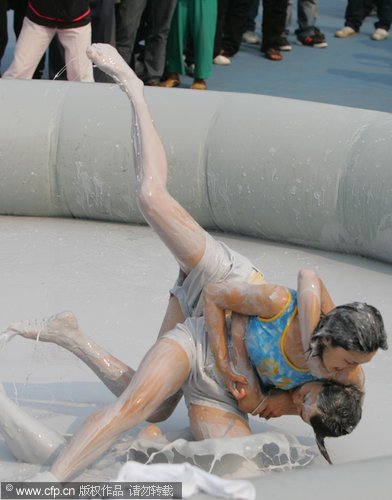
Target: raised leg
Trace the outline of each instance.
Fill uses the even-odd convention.
[[[49,464],[54,458],[65,443],[64,438],[25,412],[11,400],[7,396],[0,383],[0,432],[11,451],[18,460],[29,463],[42,464]]]
[[[150,350],[145,357],[128,387],[115,403],[89,417],[72,439],[71,443],[64,449],[52,467],[52,473],[61,481],[67,480],[95,460],[114,443],[117,438],[125,431],[144,421],[170,396],[176,393],[185,381],[190,369],[188,357],[185,352],[176,342],[169,339],[160,339]]]
[[[121,394],[129,384],[136,370],[132,369],[101,347],[92,340],[83,334],[77,322],[76,318],[72,312],[63,312],[42,320],[23,321],[10,325],[4,333],[5,336],[12,334],[17,334],[29,339],[37,340],[54,343],[73,353],[80,359],[86,363],[111,391],[117,396]]]
[[[166,155],[161,141],[154,125],[143,94],[143,83],[127,65],[115,49],[111,45],[95,44],[88,49],[87,53],[93,63],[119,83],[129,97],[133,110],[132,134],[135,151],[135,161],[137,180],[137,186],[139,207],[148,223],[157,233],[172,253],[185,273],[189,272],[200,260],[204,253],[206,241],[206,234],[204,230],[191,216],[167,191],[167,164]]]
[[[130,383],[135,371],[96,343],[82,332],[75,316],[72,312],[62,312],[46,319],[29,321],[20,321],[9,326],[0,336],[0,345],[14,335],[20,335],[24,338],[57,344],[72,353],[87,364],[113,394],[120,396]],[[174,328],[176,324],[185,321],[176,297],[171,297],[165,318],[158,336]],[[152,422],[160,422],[165,420],[171,415],[182,396],[181,391],[165,401],[148,420]]]

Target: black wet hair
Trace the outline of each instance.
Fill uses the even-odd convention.
[[[330,340],[332,347],[341,347],[349,351],[354,351],[366,353],[374,352],[380,348],[384,350],[388,349],[387,338],[381,313],[374,307],[365,303],[359,302],[355,302],[338,306],[327,314],[322,315],[313,333],[307,354],[311,357],[316,356],[321,356],[326,345],[323,340]]]
[[[337,437],[351,433],[360,421],[362,414],[362,406],[363,392],[356,386],[351,384],[345,385],[335,382],[327,381],[323,383],[322,388],[317,398],[317,414],[310,418],[310,424],[314,431],[317,445],[322,456],[332,465],[332,462],[326,449],[324,441],[325,437]]]

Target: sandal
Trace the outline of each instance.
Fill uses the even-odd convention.
[[[178,74],[169,74],[166,79],[159,84],[160,87],[171,88],[178,87],[180,84],[180,78]]]
[[[280,61],[284,58],[283,57],[281,54],[279,49],[271,47],[268,48],[264,50],[266,58],[273,61]]]
[[[192,85],[191,84],[191,89],[198,90],[206,90],[207,88],[207,86],[205,80],[201,79],[195,79]]]

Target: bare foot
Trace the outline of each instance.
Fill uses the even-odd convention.
[[[47,342],[52,342],[61,346],[75,345],[83,336],[76,319],[75,315],[71,312],[66,311],[42,320],[26,320],[11,324],[4,333],[12,333],[20,335],[25,338]]]
[[[143,94],[143,89],[144,85],[114,47],[108,44],[92,44],[86,51],[88,57],[96,66],[111,77],[117,82],[123,85],[134,95]]]

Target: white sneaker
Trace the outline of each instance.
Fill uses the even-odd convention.
[[[389,37],[389,32],[386,30],[381,28],[377,28],[371,36],[371,39],[376,41],[380,41],[384,40]]]
[[[260,44],[261,42],[261,38],[253,31],[246,31],[243,35],[242,39],[245,43],[252,44]]]
[[[335,37],[341,38],[345,38],[357,35],[359,33],[353,29],[353,28],[349,26],[346,26],[341,29],[335,32]]]
[[[221,65],[227,65],[231,64],[231,60],[227,57],[221,54],[220,54],[213,59],[214,64]]]

